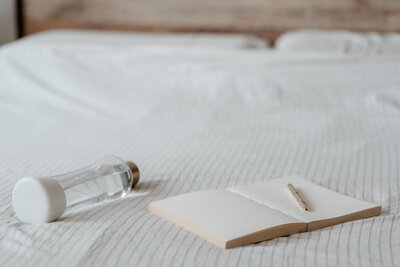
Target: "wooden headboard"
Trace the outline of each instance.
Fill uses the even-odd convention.
[[[400,31],[400,1],[396,0],[24,0],[24,32],[27,34],[51,28],[80,28],[130,30],[143,31],[202,32],[230,32],[249,33],[266,37],[272,40],[285,31],[299,28],[346,29],[360,31]]]

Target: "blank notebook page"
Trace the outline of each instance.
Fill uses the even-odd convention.
[[[264,183],[260,183],[249,185],[237,186],[226,189],[230,191],[282,212],[299,220],[308,223],[314,221],[322,220],[341,216],[367,209],[379,206],[346,196],[318,185],[296,176],[290,176],[284,178],[273,180]],[[307,204],[309,210],[305,211],[300,208],[287,189],[288,182],[293,185]]]
[[[276,226],[293,223],[300,223],[299,221],[280,212],[250,200],[234,193],[224,190],[208,190],[185,194],[155,202],[150,204],[150,209],[157,210],[160,214],[164,214],[180,224],[187,226],[196,232],[205,234],[216,241],[228,241],[252,233]]]

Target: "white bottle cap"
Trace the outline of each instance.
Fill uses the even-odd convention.
[[[66,197],[63,189],[59,183],[55,180],[50,178],[45,178],[25,177],[18,181],[14,188],[12,197],[13,207],[17,217],[22,221],[28,223],[44,223],[54,221],[62,215],[66,207]]]

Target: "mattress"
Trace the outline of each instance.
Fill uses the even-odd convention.
[[[400,266],[400,234],[400,56],[369,56],[265,50],[221,49],[184,47],[115,45],[108,43],[73,43],[67,44],[25,42],[0,47],[0,266],[279,266]],[[196,190],[226,187],[269,180],[291,174],[298,174],[313,182],[351,197],[382,205],[383,212],[381,216],[275,239],[235,249],[223,250],[179,227],[148,212],[147,206],[152,201]],[[86,165],[109,153],[136,162],[141,171],[141,180],[133,197],[71,209],[60,221],[47,224],[30,225],[17,221],[11,207],[12,186],[24,175],[43,176],[63,173]]]

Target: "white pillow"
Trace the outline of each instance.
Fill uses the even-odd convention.
[[[293,51],[311,51],[330,52],[356,54],[400,54],[400,33],[394,33],[380,34],[372,32],[364,33],[358,33],[349,31],[337,30],[299,30],[285,33],[279,37],[276,43],[276,50]]]
[[[109,31],[83,30],[52,30],[31,35],[24,38],[25,41],[33,42],[37,42],[49,44],[59,43],[66,44],[111,44],[116,45],[120,44],[127,45],[166,46],[206,47],[215,48],[234,48],[261,49],[270,47],[268,41],[253,35],[241,34],[184,33],[153,33],[131,32]]]

